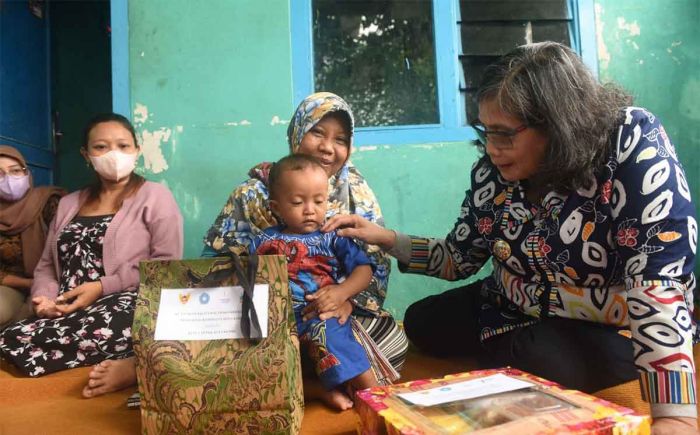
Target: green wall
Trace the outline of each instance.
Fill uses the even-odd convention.
[[[166,183],[172,189],[185,217],[186,257],[199,256],[202,237],[235,185],[244,180],[248,168],[260,161],[277,159],[286,153],[286,123],[297,103],[292,100],[289,0],[268,0],[263,3],[253,0],[193,2],[189,0],[130,0],[129,13],[131,105],[144,150],[143,171],[148,178]],[[698,168],[700,106],[690,105],[700,97],[697,38],[698,0],[635,3],[627,0],[597,0],[596,10],[600,38],[601,76],[605,81],[614,78],[637,96],[637,102],[650,108],[661,117],[680,150],[696,198],[700,198]],[[467,142],[416,145],[381,145],[355,150],[352,159],[366,177],[380,200],[388,226],[413,234],[444,237],[458,214],[476,152]],[[399,273],[394,266],[386,307],[400,319],[407,305],[421,297],[453,287],[454,283]]]
[[[287,0],[269,0],[264,8],[255,0],[193,2],[189,0],[135,0],[129,2],[130,78],[133,118],[141,137],[145,174],[149,179],[165,182],[173,192],[185,217],[186,256],[197,256],[202,248],[202,237],[235,185],[242,181],[249,167],[262,160],[275,159],[285,152],[285,124],[275,124],[272,118],[286,119],[291,110],[292,102],[288,4]]]
[[[700,200],[700,102],[700,10],[700,0],[640,1],[636,0],[595,0],[600,79],[604,81],[615,81],[634,95],[636,105],[646,107],[659,117],[676,147],[687,177],[696,206]],[[696,260],[696,274],[700,273],[700,255]]]
[[[289,5],[288,0],[269,0],[263,8],[257,0],[211,1],[205,4],[188,0],[130,0],[129,15],[131,105],[135,122],[142,137],[144,173],[149,179],[165,182],[173,192],[185,217],[186,257],[197,257],[202,247],[202,238],[233,188],[244,180],[248,169],[260,161],[278,159],[287,152],[286,137],[287,122],[298,102],[292,101]],[[382,205],[388,225],[410,233],[444,236],[458,214],[471,165],[477,153],[467,142],[412,146],[380,146],[357,149],[352,159],[368,179]],[[401,317],[409,302],[450,287],[450,283],[415,276],[401,275],[394,266],[386,308]]]
[[[352,159],[367,178],[381,204],[387,226],[409,234],[443,238],[452,227],[459,213],[465,190],[468,186],[471,167],[477,156],[476,150],[469,142],[414,145],[395,145],[379,146],[376,150],[355,152]],[[399,318],[403,318],[404,311],[409,304],[426,296],[464,284],[458,284],[418,275],[400,273],[393,260],[393,265],[386,308]]]

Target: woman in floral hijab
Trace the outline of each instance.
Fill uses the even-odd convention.
[[[375,196],[364,178],[348,158],[351,149],[354,123],[352,112],[347,103],[337,95],[326,92],[319,92],[309,96],[300,103],[290,122],[287,133],[291,153],[311,153],[306,145],[301,145],[307,135],[318,135],[318,124],[327,117],[335,117],[341,120],[347,131],[346,149],[340,151],[345,157],[339,163],[340,168],[329,176],[329,192],[328,217],[337,214],[356,214],[383,226],[383,217]],[[214,256],[232,252],[245,255],[252,238],[266,228],[279,224],[269,207],[267,181],[271,163],[262,163],[249,170],[250,178],[235,189],[204,239],[205,246],[203,256]],[[389,257],[373,245],[361,245],[374,265],[375,272],[369,287],[352,299],[352,305],[339,310],[338,316],[347,316],[352,309],[352,315],[364,328],[396,370],[401,370],[407,350],[407,339],[395,321],[382,307],[386,295],[390,265]]]

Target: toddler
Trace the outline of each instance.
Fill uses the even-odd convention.
[[[354,406],[344,387],[363,389],[375,386],[377,382],[364,349],[355,339],[349,322],[341,324],[336,316],[323,321],[317,317],[304,321],[301,310],[308,305],[306,295],[314,294],[317,307],[316,314],[334,311],[346,301],[369,285],[372,275],[371,263],[363,251],[350,239],[338,236],[335,232],[323,233],[319,231],[325,220],[328,196],[328,177],[320,162],[313,157],[301,154],[294,154],[281,159],[271,169],[268,182],[270,207],[281,224],[267,229],[252,241],[250,250],[260,255],[285,255],[288,263],[289,282],[297,325],[300,338],[315,366],[315,370],[326,390],[323,400],[341,411]]]

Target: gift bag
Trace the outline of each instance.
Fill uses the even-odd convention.
[[[303,395],[298,338],[288,285],[286,259],[282,256],[254,256],[241,260],[237,257],[173,261],[145,261],[140,266],[141,282],[132,331],[141,403],[142,433],[298,433],[303,415]],[[184,296],[188,289],[213,288],[240,285],[244,290],[240,302],[242,310],[241,329],[248,338],[209,340],[154,340],[162,289],[181,289]],[[253,285],[269,284],[267,336],[260,339],[260,323],[252,303]],[[188,296],[181,301],[189,303]]]

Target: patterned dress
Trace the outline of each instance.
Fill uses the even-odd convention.
[[[365,351],[353,335],[351,323],[339,324],[338,319],[334,318],[323,321],[316,318],[304,321],[301,312],[308,302],[303,298],[308,294],[312,294],[324,287],[335,284],[351,273],[358,266],[371,264],[364,252],[350,239],[337,236],[335,232],[327,233],[315,232],[308,234],[284,234],[280,226],[268,228],[251,242],[250,250],[260,255],[282,255],[286,257],[292,301],[301,343],[306,347],[308,355],[313,362],[316,373],[326,389],[331,390],[367,371],[370,367]]]
[[[70,368],[96,364],[106,359],[121,359],[132,355],[131,326],[137,291],[122,291],[102,297],[85,309],[78,310],[64,317],[50,319],[34,317],[14,324],[0,333],[0,354],[29,376],[38,376]],[[114,215],[77,217],[63,229],[58,239],[58,250],[61,274],[59,295],[64,293],[84,283],[96,281],[105,274],[102,263],[102,248],[104,235]]]
[[[486,156],[476,163],[472,171],[471,185],[453,229],[444,240],[411,237],[411,259],[401,270],[453,280],[463,279],[477,272],[492,257],[493,273],[482,282],[479,320],[481,340],[553,317],[566,318],[617,326],[630,331],[644,399],[652,403],[695,404],[695,368],[692,349],[696,327],[692,318],[697,224],[686,178],[673,146],[657,117],[642,108],[630,107],[623,110],[620,126],[614,136],[609,159],[590,188],[581,189],[566,196],[551,192],[538,204],[529,203],[521,183],[504,181]]]

